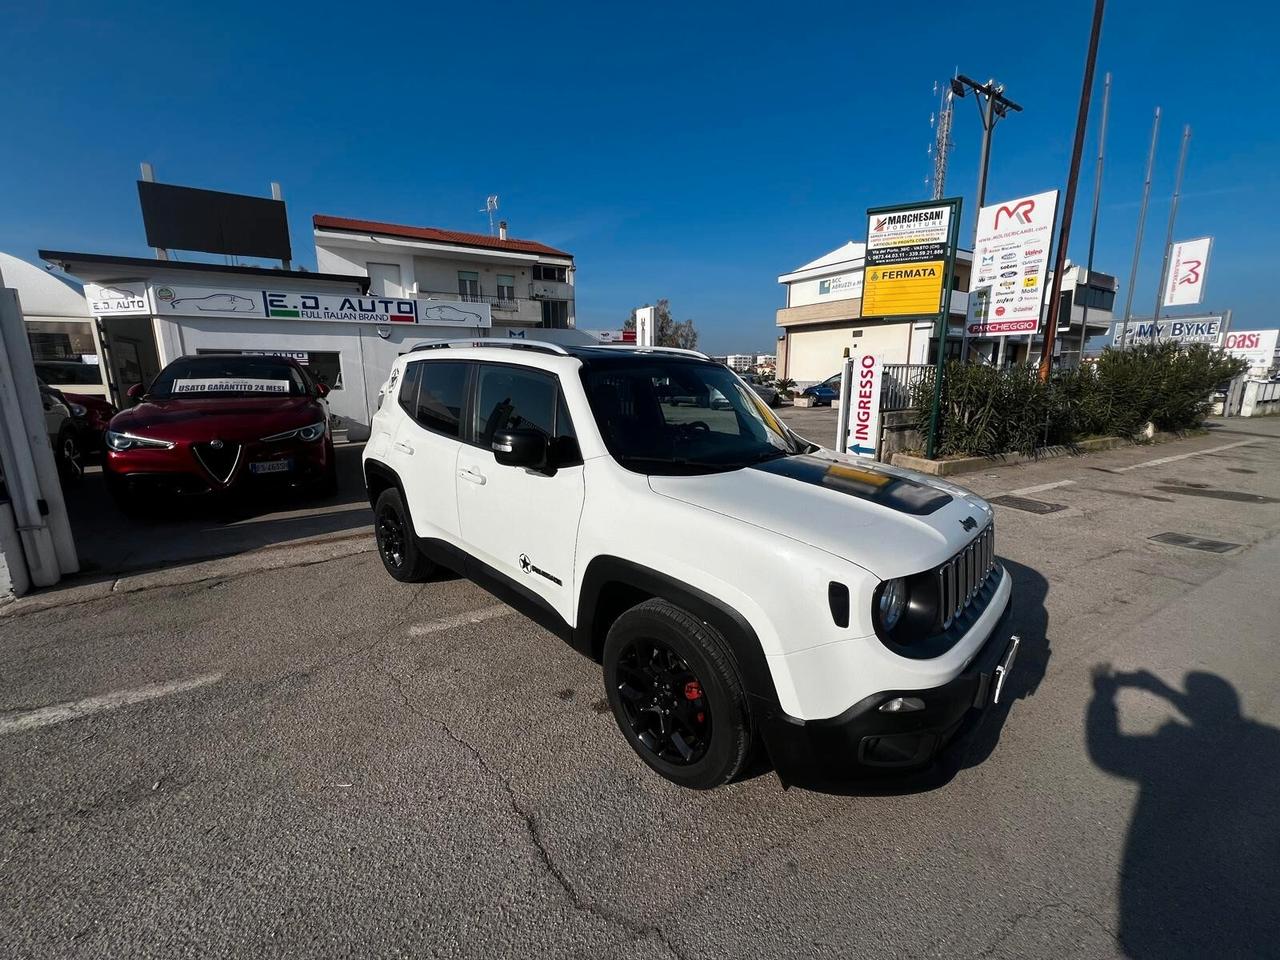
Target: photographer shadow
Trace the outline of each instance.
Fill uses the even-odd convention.
[[[1280,799],[1280,730],[1244,717],[1236,688],[1222,677],[1206,672],[1188,672],[1180,692],[1147,671],[1117,675],[1104,665],[1094,671],[1094,694],[1085,718],[1089,757],[1103,771],[1134,782],[1140,790],[1127,836],[1119,884],[1120,926],[1118,936],[1127,956],[1136,958],[1273,957],[1280,954],[1280,825],[1276,807]],[[1152,734],[1125,734],[1120,731],[1116,694],[1127,686],[1166,700],[1184,719],[1170,719]]]

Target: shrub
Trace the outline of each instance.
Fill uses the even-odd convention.
[[[993,455],[1016,452],[1031,455],[1040,446],[1069,444],[1091,436],[1111,435],[1134,438],[1149,421],[1162,430],[1183,431],[1200,425],[1209,410],[1209,396],[1216,386],[1243,372],[1246,364],[1216,349],[1198,345],[1184,348],[1175,343],[1157,343],[1121,351],[1106,349],[1095,365],[1056,372],[1042,384],[1034,367],[997,368],[989,366],[949,364],[944,381],[936,450],[939,455]],[[932,403],[932,381],[919,386],[915,398],[918,428],[927,435]]]

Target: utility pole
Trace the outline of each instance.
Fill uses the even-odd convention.
[[[978,106],[983,129],[976,200],[974,234],[976,248],[976,238],[981,208],[984,204],[988,174],[992,134],[996,123],[1007,115],[1008,111],[1021,112],[1022,107],[1003,95],[1004,85],[990,78],[986,84],[980,84],[965,75],[956,75],[950,83],[952,93],[959,98],[964,98],[970,88],[976,95],[975,102]],[[962,340],[961,363],[967,362],[968,344],[968,322],[962,325]],[[978,98],[985,97],[985,103],[979,103]]]
[[[1140,210],[1128,288],[1126,292],[1126,303],[1120,329],[1119,345],[1121,350],[1127,349],[1127,328],[1132,316],[1132,307],[1149,199],[1161,114],[1161,108],[1156,106],[1146,170],[1143,194]]]
[[[1162,267],[1153,316],[1153,325],[1152,338],[1154,343],[1159,340],[1159,317],[1168,276],[1170,249],[1172,241],[1182,182],[1192,129],[1188,123],[1184,128],[1175,183],[1170,212],[1164,249]]]
[[[1084,302],[1082,306],[1082,323],[1078,345],[1077,366],[1082,365],[1084,347],[1087,336],[1088,298],[1088,286],[1093,267],[1095,250],[1104,162],[1106,131],[1107,127],[1111,84],[1111,73],[1107,71],[1104,81],[1104,92],[1098,146],[1090,235],[1086,270]]]
[[[1083,147],[1087,125],[1098,48],[1105,4],[1105,0],[1096,0],[1083,81],[1072,155],[1067,184],[1062,224],[1059,236],[1054,276],[1039,369],[1039,379],[1046,382],[1051,371],[1053,350],[1060,307],[1059,299],[1062,285]]]

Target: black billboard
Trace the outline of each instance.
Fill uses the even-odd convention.
[[[285,203],[277,200],[138,180],[139,197],[148,246],[160,248],[237,255],[284,261],[292,259]]]

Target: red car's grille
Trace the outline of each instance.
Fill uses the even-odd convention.
[[[192,444],[193,455],[216,481],[226,483],[234,473],[242,449],[240,444],[220,441]]]

